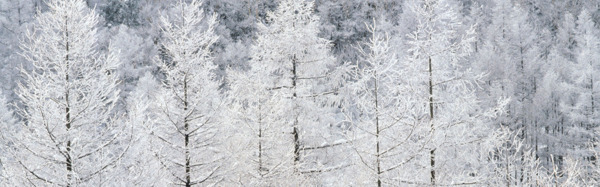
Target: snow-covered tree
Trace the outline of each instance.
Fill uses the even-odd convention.
[[[201,8],[202,3],[198,0],[187,3],[179,0],[172,8],[172,14],[161,16],[161,29],[164,35],[163,46],[165,54],[164,58],[156,57],[164,77],[163,85],[156,94],[152,108],[155,124],[150,127],[150,132],[156,143],[152,148],[171,184],[190,186],[214,184],[222,179],[220,175],[223,157],[216,148],[220,142],[219,127],[222,125],[220,121],[220,106],[222,102],[219,89],[219,82],[213,72],[217,66],[212,62],[211,47],[218,38],[213,31],[216,24],[216,16],[206,18]]]
[[[528,16],[519,4],[514,5],[509,1],[504,1],[498,0],[493,10],[493,16],[492,23],[487,32],[489,49],[493,51],[491,58],[487,63],[494,68],[490,68],[490,81],[489,86],[495,88],[498,92],[490,94],[502,97],[511,97],[512,99],[508,107],[508,111],[510,115],[507,119],[503,119],[502,123],[510,126],[514,129],[520,129],[527,133],[527,127],[531,122],[531,117],[526,116],[530,113],[531,93],[533,90],[532,80],[533,68],[537,67],[539,59],[536,57],[540,55],[535,44],[536,40],[535,35],[529,34],[535,31],[527,20]]]
[[[560,51],[560,55],[562,55],[567,59],[573,61],[575,60],[574,48],[575,46],[575,35],[576,21],[573,15],[569,13],[568,13],[564,15],[564,16],[562,24],[559,25],[556,38],[556,45]]]
[[[543,157],[544,165],[549,159],[549,152],[557,153],[553,150],[547,149],[540,151],[546,144],[543,140],[554,140],[549,135],[540,130],[553,125],[549,118],[544,117],[546,111],[548,115],[554,112],[545,108],[541,108],[537,106],[553,106],[548,103],[535,103],[544,97],[553,95],[544,88],[539,88],[543,83],[543,72],[554,67],[543,66],[547,56],[544,50],[548,50],[543,38],[547,36],[546,32],[535,28],[529,20],[530,16],[523,7],[522,2],[500,1],[494,1],[492,22],[486,31],[483,49],[478,52],[477,65],[480,69],[489,72],[484,89],[487,91],[484,95],[491,98],[504,97],[510,97],[511,101],[507,107],[507,114],[497,119],[497,125],[509,127],[514,131],[521,130],[521,138],[526,139],[525,145],[532,145],[535,154]],[[542,89],[545,93],[535,94]],[[554,94],[553,99],[559,99]]]
[[[230,139],[236,150],[233,154],[235,158],[236,166],[235,175],[238,175],[239,181],[238,185],[283,185],[287,183],[291,174],[289,168],[292,163],[293,152],[287,147],[289,142],[281,141],[290,137],[284,133],[286,130],[285,126],[280,125],[282,121],[277,117],[286,115],[284,106],[280,105],[281,98],[273,95],[269,89],[271,85],[263,81],[264,73],[259,70],[253,68],[247,72],[229,72],[228,77],[231,89],[229,93],[231,97],[230,104],[229,115],[231,119],[230,123],[237,124],[235,132],[231,132],[237,134],[235,139]]]
[[[533,118],[537,123],[537,133],[532,145],[538,156],[542,158],[541,160],[545,167],[549,167],[552,161],[552,157],[557,161],[553,162],[558,165],[563,155],[567,155],[569,151],[567,149],[573,145],[588,142],[580,142],[579,138],[568,134],[572,129],[567,121],[568,119],[561,107],[566,95],[569,91],[569,85],[565,82],[571,74],[569,66],[571,63],[565,56],[561,55],[560,48],[553,48],[548,55],[545,62],[541,67],[541,72],[546,72],[545,74],[537,76],[536,92],[534,94],[532,100],[532,108],[534,108]]]
[[[244,102],[251,103],[245,109],[253,115],[250,126],[253,130],[253,140],[255,145],[264,139],[260,136],[262,131],[267,132],[283,133],[285,137],[277,139],[281,142],[264,142],[268,145],[281,144],[274,155],[283,155],[274,160],[265,159],[265,171],[258,171],[254,173],[267,172],[276,172],[273,167],[279,164],[284,164],[277,167],[277,172],[298,177],[294,179],[288,177],[289,181],[302,181],[302,174],[323,174],[343,166],[343,160],[335,158],[332,153],[341,148],[344,141],[336,122],[335,111],[339,102],[336,93],[342,80],[343,71],[336,67],[335,60],[329,52],[331,46],[329,41],[318,36],[319,18],[313,14],[313,2],[285,0],[280,2],[277,10],[268,14],[266,24],[258,24],[259,32],[256,40],[251,49],[250,71],[246,79],[250,80],[246,86],[257,86],[246,89],[262,94]],[[260,148],[255,154],[261,153]],[[277,111],[269,114],[268,111]],[[261,111],[256,110],[261,107]]]
[[[588,130],[592,128],[600,122],[599,113],[597,108],[598,92],[594,90],[597,89],[598,85],[597,77],[599,77],[597,69],[599,68],[600,48],[600,39],[595,24],[587,10],[583,10],[578,17],[577,23],[575,40],[576,46],[575,52],[576,58],[576,62],[572,76],[573,76],[573,82],[575,85],[573,93],[577,94],[576,102],[569,114],[573,121],[573,123],[579,124]]]
[[[564,137],[570,144],[564,147],[565,151],[571,154],[576,159],[584,159],[590,161],[593,159],[593,155],[587,148],[587,143],[596,140],[598,137],[594,132],[600,122],[600,116],[597,105],[600,97],[597,90],[599,85],[597,80],[600,76],[597,71],[600,67],[600,40],[599,33],[587,10],[582,10],[577,20],[577,25],[574,32],[575,47],[573,51],[575,57],[574,61],[563,61],[568,65],[567,69],[570,70],[567,74],[563,85],[566,87],[562,105],[562,110],[570,120],[566,132],[569,136]]]
[[[482,74],[473,72],[465,58],[471,54],[474,38],[474,30],[462,24],[454,1],[437,1],[425,0],[405,3],[409,14],[416,24],[411,33],[407,36],[406,43],[409,47],[406,60],[402,60],[400,66],[406,69],[403,74],[405,80],[399,84],[411,87],[410,93],[414,99],[408,101],[414,103],[410,117],[414,124],[426,129],[422,131],[416,131],[417,140],[424,139],[425,143],[423,150],[413,162],[413,177],[401,179],[406,184],[429,185],[440,185],[473,184],[478,183],[484,174],[480,172],[485,165],[483,157],[488,154],[486,149],[482,149],[482,144],[492,129],[488,119],[493,116],[494,109],[487,109],[483,107],[474,93],[483,79]]]
[[[166,178],[165,173],[161,168],[160,162],[157,161],[154,153],[150,148],[157,142],[150,136],[149,129],[153,123],[153,113],[151,109],[152,101],[160,85],[154,79],[150,72],[148,72],[139,79],[136,87],[129,95],[127,99],[127,113],[125,122],[132,126],[131,132],[132,134],[132,142],[129,151],[119,163],[118,170],[123,174],[112,178],[116,185],[121,186],[126,186],[130,185],[139,186],[161,186],[168,185]]]
[[[48,2],[49,11],[39,15],[32,31],[28,32],[22,44],[23,55],[33,68],[32,72],[22,69],[24,80],[19,86],[18,95],[22,101],[23,106],[17,109],[24,121],[9,139],[15,146],[10,155],[18,168],[14,185],[48,185],[67,186],[100,184],[108,184],[112,175],[110,171],[128,149],[129,139],[127,126],[119,122],[119,114],[114,113],[113,109],[118,99],[119,92],[116,88],[118,81],[115,76],[115,70],[119,63],[112,51],[107,54],[98,54],[96,27],[99,17],[94,11],[89,9],[82,0],[73,0],[63,1],[53,0]]]
[[[345,85],[348,92],[348,104],[344,105],[344,110],[347,114],[347,119],[356,129],[353,133],[352,144],[358,156],[357,167],[355,172],[359,173],[356,180],[362,183],[376,184],[378,186],[392,184],[399,178],[407,178],[413,174],[407,163],[415,158],[424,148],[425,141],[414,141],[418,129],[424,129],[416,125],[426,119],[416,119],[409,114],[420,112],[415,110],[424,108],[411,105],[416,104],[410,94],[411,88],[404,81],[404,69],[399,63],[394,50],[390,44],[390,36],[379,31],[375,23],[367,28],[371,31],[371,37],[366,44],[366,48],[358,48],[363,57],[353,68],[351,72],[351,78],[352,82]]]

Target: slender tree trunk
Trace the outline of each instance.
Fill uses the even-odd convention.
[[[522,111],[521,118],[521,123],[522,139],[527,143],[528,143],[527,138],[527,132],[526,119],[524,115],[526,111],[525,106],[526,98],[525,94],[526,90],[525,91],[526,85],[525,83],[526,79],[524,69],[524,50],[523,45],[520,41],[520,58],[521,56],[520,63],[520,67],[521,79],[520,83],[521,91],[521,113]],[[521,167],[521,171],[520,175],[519,182],[523,183],[525,172],[524,167]],[[525,153],[521,151],[521,163],[524,163],[525,159]]]
[[[294,171],[299,173],[300,151],[299,134],[297,124],[298,126],[298,121],[297,116],[296,119],[294,121],[293,132],[292,132],[294,144]]]
[[[429,75],[429,107],[430,121],[430,125],[432,136],[435,136],[435,130],[433,121],[434,119],[433,95],[433,86],[432,65],[432,61],[431,56],[428,57]],[[435,177],[435,148],[431,148],[430,153],[430,165],[431,169],[430,174],[431,185],[434,186],[436,182]]]
[[[259,113],[259,117],[258,122],[259,126],[258,139],[258,169],[259,175],[263,178],[265,173],[263,173],[263,170],[265,170],[262,156],[263,154],[263,150],[262,146],[263,140],[263,135],[262,118],[262,114]],[[262,111],[262,105],[263,104],[259,103],[259,111]]]
[[[294,103],[294,113],[295,117],[293,125],[293,131],[292,131],[294,147],[294,170],[295,172],[299,172],[300,159],[300,140],[298,126],[298,115],[299,115],[296,110],[297,110],[297,95],[296,88],[298,75],[297,77],[297,62],[296,55],[294,55],[292,61],[292,84],[293,94],[292,98]]]
[[[21,12],[22,6],[20,1],[17,1],[17,7],[18,5],[17,9],[18,25],[21,26],[23,22]]]
[[[65,23],[65,37],[66,43],[65,47],[66,51],[65,61],[66,65],[65,80],[66,84],[65,95],[65,100],[66,104],[65,111],[66,114],[65,119],[66,125],[65,123],[67,133],[68,133],[71,127],[70,103],[69,100],[70,91],[69,82],[70,81],[69,76],[69,65],[70,67],[69,60],[69,46],[70,48],[69,40],[68,23]],[[67,180],[67,187],[71,186],[73,167],[72,169],[73,162],[72,164],[71,149],[71,141],[72,140],[68,139],[66,145],[66,158]]]
[[[190,127],[189,126],[188,112],[189,108],[188,95],[188,82],[189,78],[187,72],[184,75],[183,89],[184,95],[183,101],[184,107],[184,114],[186,115],[184,118],[184,145],[185,167],[185,186],[187,187],[191,187],[192,183],[191,178],[191,166],[190,161],[191,157],[190,152],[190,137],[191,135],[189,131]],[[182,28],[186,28],[186,19],[185,21],[186,16],[186,12],[184,8],[183,9],[183,4],[181,4],[182,7],[181,11],[182,17],[181,15],[182,21]],[[187,52],[188,51],[184,51],[184,57]]]
[[[382,186],[381,177],[382,172],[381,169],[380,140],[380,135],[379,118],[378,97],[378,78],[377,73],[378,72],[374,71],[375,77],[375,82],[374,84],[375,90],[374,89],[375,104],[376,117],[375,122],[376,130],[375,134],[376,138],[376,154],[377,174],[377,186],[380,187]]]
[[[187,187],[191,187],[191,178],[190,153],[189,140],[190,136],[189,131],[189,125],[187,117],[188,105],[188,101],[187,78],[187,74],[186,77],[184,81],[184,113],[186,113],[186,116],[184,120],[184,130],[185,134],[184,136],[185,166],[185,186]]]
[[[590,100],[591,104],[590,115],[589,123],[586,128],[586,130],[589,130],[594,127],[595,123],[594,118],[595,109],[594,96],[594,79],[593,74],[594,68],[591,66],[591,68],[592,72],[590,75]],[[590,60],[590,65],[592,66],[591,61]]]
[[[72,165],[72,159],[70,154],[71,152],[71,139],[67,140],[66,149],[66,159],[67,179],[67,185],[68,187],[71,185],[72,175],[72,170],[73,172]],[[65,110],[66,114],[66,125],[67,132],[69,131],[71,127],[71,123],[70,108],[68,100],[69,100],[69,92],[68,89],[65,95],[67,105]],[[68,81],[68,74],[67,76],[66,75]]]
[[[506,178],[506,186],[509,187],[510,187],[511,180],[510,173],[510,163],[508,155],[507,154],[505,158],[506,166],[505,172]]]

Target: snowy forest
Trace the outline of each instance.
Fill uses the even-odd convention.
[[[596,0],[109,0],[0,0],[0,186],[379,186],[600,186],[600,71],[600,1]]]

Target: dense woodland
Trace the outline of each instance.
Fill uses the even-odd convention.
[[[600,186],[600,166],[597,161],[600,151],[600,1],[591,0],[231,0],[24,0],[0,0],[0,186],[422,186]]]

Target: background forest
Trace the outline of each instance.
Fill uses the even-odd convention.
[[[590,0],[203,0],[0,0],[0,186],[399,186],[600,186],[599,146],[600,102],[600,1]]]

